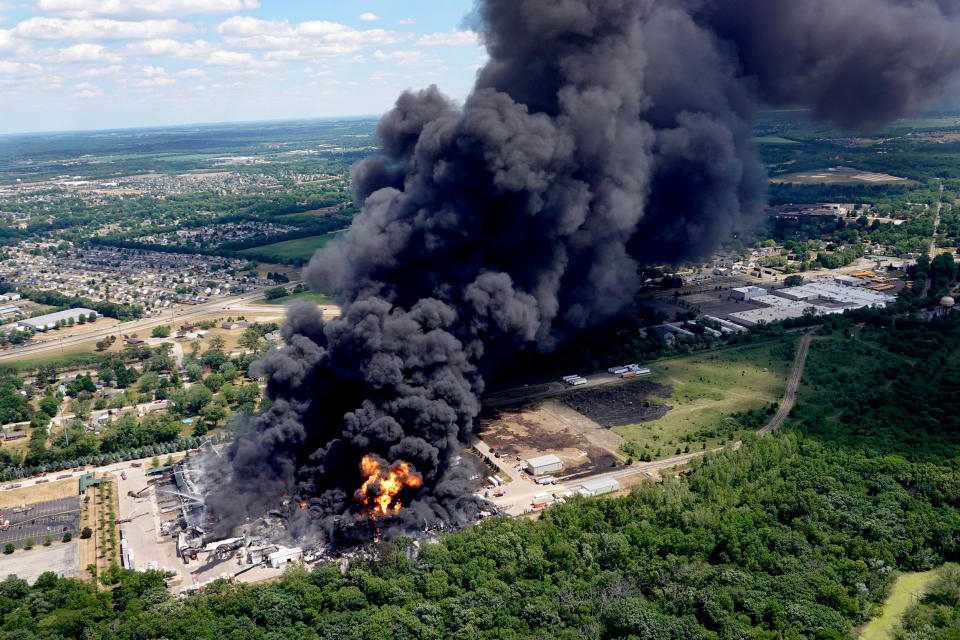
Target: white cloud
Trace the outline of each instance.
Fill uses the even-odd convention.
[[[433,56],[429,56],[418,50],[397,50],[386,53],[380,50],[376,50],[372,56],[377,60],[383,62],[392,62],[396,63],[400,66],[415,66],[419,67],[440,65],[443,61],[438,58]]]
[[[146,20],[137,22],[106,19],[70,19],[39,17],[34,17],[18,23],[11,31],[13,35],[32,40],[73,40],[100,41],[145,39],[166,37],[187,31],[190,27],[175,20]]]
[[[410,25],[415,23],[413,22],[415,22],[413,18],[403,18],[398,20],[398,24],[401,25]]]
[[[343,55],[355,52],[367,46],[383,46],[400,42],[409,39],[409,35],[381,29],[360,30],[338,23],[326,21],[309,21],[298,23],[262,20],[248,16],[233,16],[216,26],[217,32],[223,36],[225,44],[234,49],[274,50],[299,51],[301,57]]]
[[[123,18],[134,18],[178,17],[193,14],[202,14],[225,13],[259,8],[259,0],[36,0],[36,6],[40,11],[73,18],[87,18],[99,16]]]
[[[215,48],[208,42],[203,40],[196,40],[192,42],[183,42],[167,38],[158,38],[134,43],[127,46],[127,50],[134,55],[141,55],[171,57],[181,59],[202,59],[209,55]]]
[[[255,60],[251,54],[247,53],[223,50],[215,50],[206,59],[206,64],[217,66],[230,66],[251,65],[255,63]]]
[[[369,12],[365,12],[360,15],[359,18],[362,21],[375,21],[380,18],[375,13]]]
[[[197,68],[188,68],[180,71],[176,73],[176,76],[180,78],[205,78],[208,76],[204,70]]]
[[[116,77],[122,72],[123,68],[121,65],[110,65],[103,67],[97,67],[86,69],[77,74],[78,77],[91,78],[110,76]]]
[[[440,32],[423,35],[417,40],[417,44],[423,46],[468,46],[480,44],[481,42],[479,33],[469,30],[455,30],[450,32]]]
[[[88,43],[81,43],[61,49],[51,50],[45,53],[47,57],[50,61],[61,63],[114,63],[122,61],[122,57],[112,50],[108,49],[101,45]]]
[[[101,96],[103,93],[102,89],[97,85],[87,82],[83,82],[74,86],[75,92],[72,97],[79,98],[93,98]]]
[[[23,62],[4,60],[0,60],[0,75],[7,76],[21,76],[38,73],[42,71],[42,67],[36,64]]]

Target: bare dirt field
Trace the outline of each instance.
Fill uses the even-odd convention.
[[[619,457],[595,444],[584,433],[579,433],[539,404],[527,404],[486,411],[481,419],[478,436],[489,445],[499,447],[502,453],[516,464],[516,456],[525,459],[553,452],[565,462],[565,468],[558,475],[584,474],[609,469]]]
[[[673,390],[669,385],[656,383],[645,379],[641,379],[618,384],[612,384],[581,391],[577,391],[565,394],[561,397],[563,403],[577,412],[605,427],[623,426],[656,420],[663,417],[673,407],[652,401],[650,397],[667,398]]]

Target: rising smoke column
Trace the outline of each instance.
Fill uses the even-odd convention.
[[[325,323],[315,306],[294,306],[282,331],[288,346],[268,354],[258,367],[268,380],[269,410],[246,425],[221,462],[209,470],[218,488],[207,498],[208,509],[228,524],[278,508],[283,494],[290,496],[288,522],[296,535],[319,531],[343,543],[368,534],[352,525],[372,522],[386,534],[469,519],[477,505],[466,489],[465,471],[450,461],[470,435],[478,415],[484,375],[502,356],[530,343],[548,351],[569,333],[620,312],[639,289],[638,266],[701,256],[731,230],[760,213],[766,176],[749,142],[756,100],[812,105],[818,115],[847,126],[881,123],[923,103],[957,63],[957,26],[948,3],[870,0],[791,2],[787,0],[485,0],[477,8],[490,58],[467,101],[459,109],[434,88],[403,94],[377,127],[383,150],[354,168],[355,198],[364,208],[343,240],[314,257],[305,273],[312,284],[339,290],[343,316]],[[381,493],[360,466],[364,456],[416,476],[395,498],[405,506],[394,515],[377,518],[368,511]],[[932,59],[905,43],[946,34]]]

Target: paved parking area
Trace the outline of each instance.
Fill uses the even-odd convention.
[[[51,571],[62,577],[75,577],[79,575],[78,555],[78,542],[74,541],[69,543],[35,549],[30,551],[19,551],[11,555],[0,555],[0,580],[12,574],[33,583],[43,572]]]
[[[55,541],[59,541],[65,532],[78,534],[81,504],[79,496],[27,505],[31,509],[15,513],[11,507],[4,510],[4,518],[10,520],[10,527],[5,531],[0,531],[0,548],[11,542],[18,548],[24,548],[28,539],[32,539],[34,545],[38,546],[42,544],[48,534]]]

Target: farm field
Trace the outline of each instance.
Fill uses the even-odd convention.
[[[680,358],[647,363],[652,373],[645,380],[670,390],[659,397],[653,392],[648,406],[637,402],[637,416],[649,415],[654,419],[613,427],[613,431],[622,436],[632,451],[646,449],[653,459],[673,456],[683,445],[684,437],[705,430],[712,430],[725,418],[737,412],[763,409],[778,401],[785,388],[787,376],[794,356],[797,338],[792,336],[783,340],[743,346]],[[722,437],[696,437],[697,444],[705,440],[707,449],[724,443]],[[656,405],[663,403],[671,408],[657,419]],[[617,416],[622,425],[623,416]]]
[[[308,259],[319,249],[324,247],[343,232],[339,231],[331,233],[285,241],[251,248],[240,251],[241,254],[271,255],[283,259]]]

